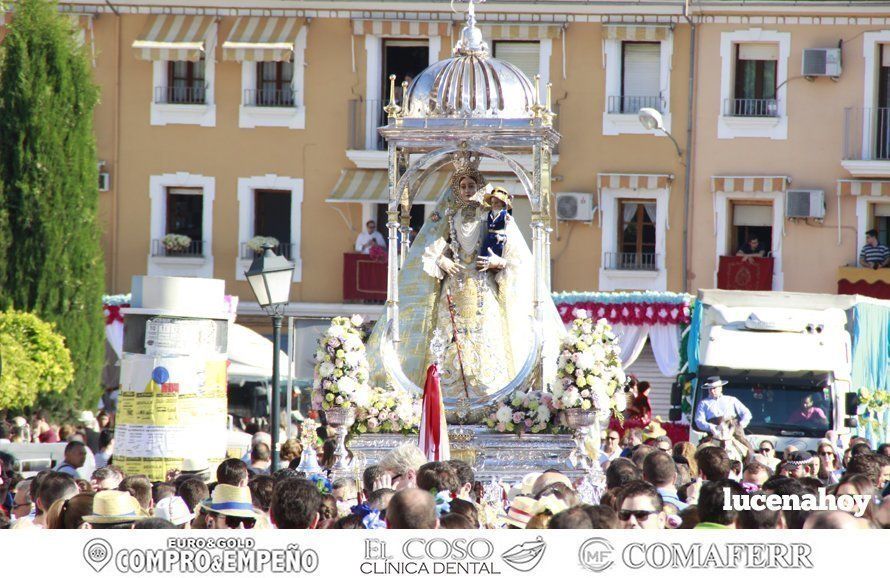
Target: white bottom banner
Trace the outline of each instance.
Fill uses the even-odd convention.
[[[456,575],[517,577],[522,576],[643,576],[656,569],[660,576],[720,575],[726,569],[746,570],[745,576],[826,575],[845,575],[881,567],[888,534],[881,531],[678,531],[591,531],[587,530],[493,531],[440,530],[432,531],[359,530],[218,532],[192,531],[43,531],[2,532],[0,542],[6,557],[5,570],[8,576],[32,574],[37,559],[41,575],[94,576],[243,574],[269,576],[285,574],[336,578],[351,577]]]

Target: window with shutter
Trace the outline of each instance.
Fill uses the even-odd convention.
[[[495,58],[505,61],[519,68],[529,79],[533,81],[535,75],[540,74],[540,42],[533,42],[494,41],[494,54]]]
[[[660,67],[661,47],[659,42],[636,42],[624,41],[622,45],[622,64],[621,95],[617,102],[612,103],[611,112],[635,114],[642,108],[654,108],[661,111],[660,94]]]

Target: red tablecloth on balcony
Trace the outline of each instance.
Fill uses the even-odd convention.
[[[359,253],[345,253],[343,269],[343,295],[344,301],[355,302],[380,302],[385,301],[387,292],[387,262],[376,259],[368,255]]]
[[[772,290],[773,259],[769,257],[760,258],[755,257],[746,262],[742,257],[730,256],[721,256],[719,261],[718,278],[718,288],[736,290]]]
[[[841,267],[838,272],[838,294],[851,295],[855,294],[882,299],[890,299],[890,269],[880,269],[876,270],[854,267]]]

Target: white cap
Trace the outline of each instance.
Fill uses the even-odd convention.
[[[260,443],[264,443],[271,448],[272,442],[271,438],[271,434],[267,432],[256,432],[252,437],[251,443],[251,447],[254,447]]]
[[[194,517],[184,500],[179,496],[170,496],[160,500],[156,505],[154,511],[154,516],[158,518],[166,520],[177,526],[191,522]]]

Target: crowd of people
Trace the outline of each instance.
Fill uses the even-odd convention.
[[[127,475],[114,463],[112,425],[106,416],[84,416],[79,425],[55,427],[39,414],[29,421],[21,417],[0,421],[2,440],[65,441],[64,460],[28,479],[17,473],[13,456],[0,448],[0,528],[25,529],[95,528],[292,529],[385,529],[569,528],[584,529],[740,528],[745,529],[890,528],[890,443],[874,448],[863,438],[852,438],[844,449],[833,434],[819,444],[815,455],[790,446],[778,453],[769,440],[739,449],[708,435],[698,446],[688,442],[673,443],[667,436],[648,437],[642,428],[606,429],[598,460],[605,478],[594,499],[579,487],[598,476],[578,477],[576,470],[531,472],[512,485],[497,481],[480,482],[470,464],[457,460],[429,462],[417,446],[409,443],[391,450],[379,462],[350,477],[332,476],[334,440],[330,428],[318,427],[316,448],[320,473],[300,470],[302,447],[294,438],[281,444],[281,469],[270,472],[270,435],[257,431],[246,455],[221,461],[214,471],[206,461],[186,460],[181,470],[169,472],[165,481],[153,481],[144,475]],[[822,490],[833,496],[868,495],[867,506],[860,517],[846,511],[767,510],[727,510],[725,496],[816,495]],[[79,477],[88,449],[93,450],[97,466],[88,480]]]

